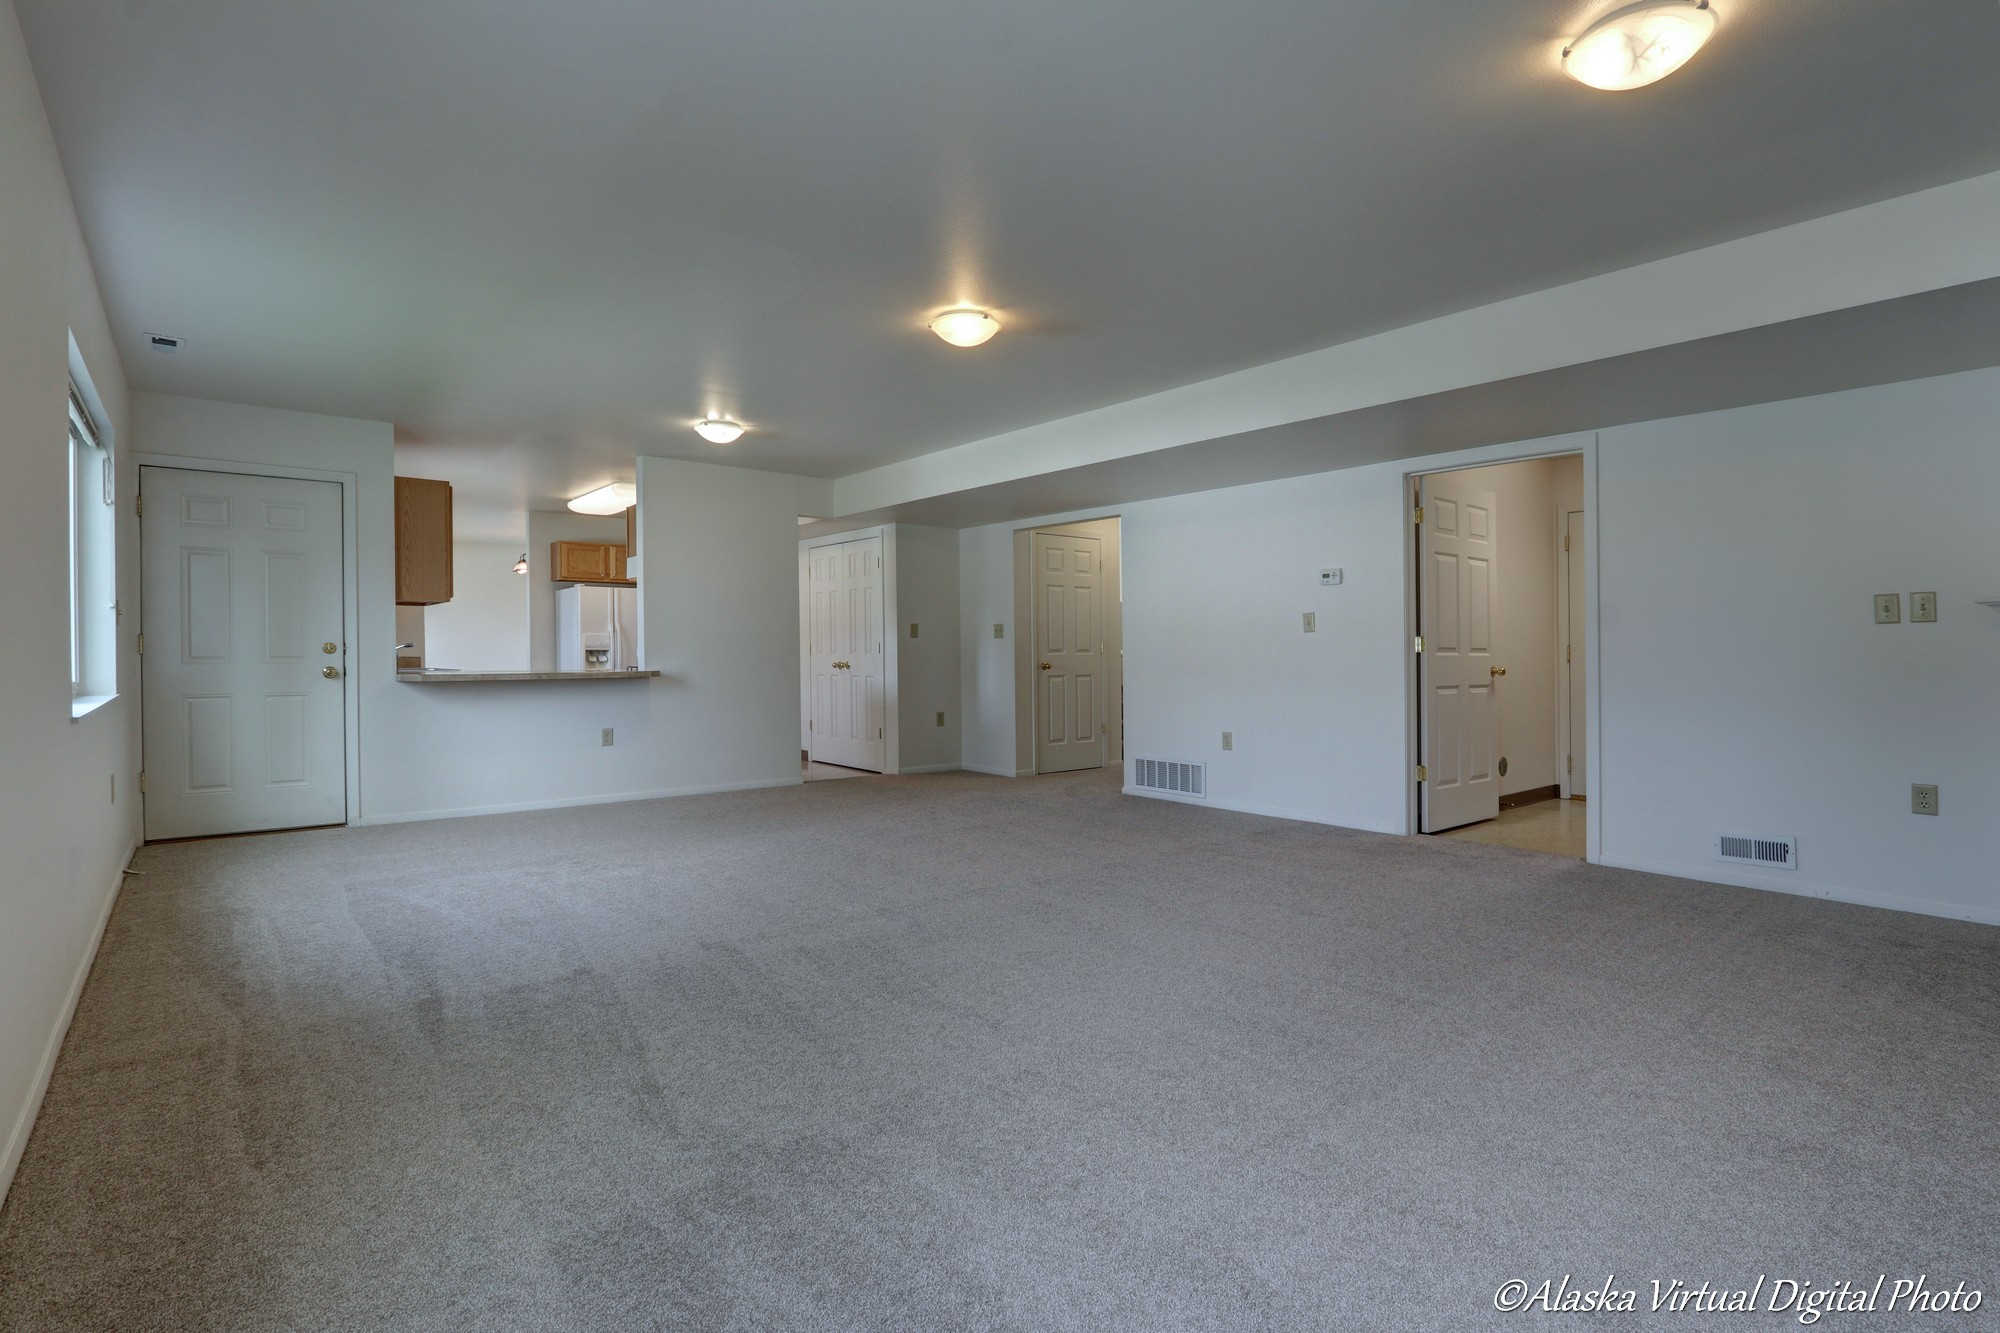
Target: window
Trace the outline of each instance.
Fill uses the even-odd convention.
[[[69,495],[70,673],[73,716],[79,716],[116,694],[116,628],[114,488],[115,478],[111,456],[98,423],[73,379],[68,404]]]

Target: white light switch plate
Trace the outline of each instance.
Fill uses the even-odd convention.
[[[1901,619],[1900,602],[1900,593],[1874,594],[1874,616],[1876,624],[1890,624],[1899,623]]]
[[[1934,623],[1937,619],[1937,596],[1935,592],[1912,592],[1910,596],[1910,619],[1912,623]]]

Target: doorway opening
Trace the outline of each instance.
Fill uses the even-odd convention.
[[[1121,523],[1114,517],[1020,529],[1015,532],[1016,772],[1021,775],[1059,773],[1124,765]]]
[[[1416,828],[1423,833],[1586,858],[1588,610],[1585,585],[1589,519],[1583,456],[1570,453],[1425,473],[1410,478],[1415,576],[1409,591],[1416,628]]]

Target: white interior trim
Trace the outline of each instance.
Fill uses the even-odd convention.
[[[137,849],[133,847],[128,849],[117,878],[106,894],[95,923],[37,1067],[29,1092],[10,1130],[4,1149],[0,1151],[0,1203],[4,1203],[41,1107],[62,1047],[125,880],[124,867]]]

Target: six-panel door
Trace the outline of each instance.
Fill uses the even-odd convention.
[[[1096,537],[1036,531],[1030,544],[1034,575],[1035,618],[1036,770],[1043,774],[1104,766],[1107,727],[1102,614],[1102,541]]]
[[[149,467],[142,469],[143,627],[142,687],[146,837],[154,839],[343,823],[346,819],[344,614],[342,564],[342,493],[337,483]]]

